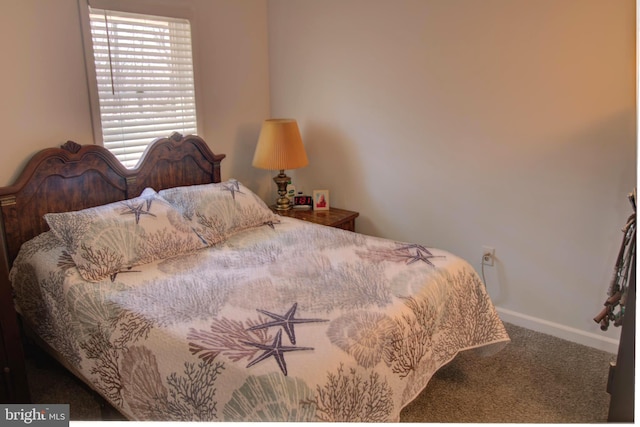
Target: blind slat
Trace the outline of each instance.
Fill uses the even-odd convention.
[[[110,129],[104,129],[104,136],[106,141],[111,137],[120,138],[124,135],[126,135],[128,139],[138,135],[154,134],[160,131],[170,132],[176,129],[180,130],[186,127],[188,128],[192,126],[194,122],[186,121],[175,121],[160,123],[156,123],[140,126],[129,126],[126,133],[123,133],[120,128]]]
[[[178,111],[172,111],[169,113],[165,113],[161,111],[152,111],[139,114],[130,114],[126,111],[113,112],[109,111],[104,112],[104,118],[106,121],[119,120],[126,120],[131,121],[136,120],[142,122],[146,122],[154,119],[161,120],[166,118],[170,118],[183,117],[192,117],[194,113],[195,109],[186,109]]]
[[[122,90],[117,86],[115,86],[115,94],[110,93],[112,92],[105,93],[105,103],[113,103],[122,100],[123,104],[126,102],[131,102],[144,103],[145,101],[162,103],[162,100],[171,101],[180,99],[182,104],[194,103],[194,93],[184,93],[177,90],[165,90],[165,89],[153,91],[143,88],[135,91],[129,90]]]
[[[140,115],[122,113],[114,114],[105,114],[104,120],[107,122],[120,121],[124,121],[132,123],[136,122],[147,122],[151,119],[161,121],[165,120],[168,121],[172,120],[175,121],[178,117],[180,121],[184,118],[189,118],[193,115],[194,111],[192,110],[188,111],[180,111],[177,116],[174,112],[174,114],[162,114],[158,112],[155,114],[147,113]]]

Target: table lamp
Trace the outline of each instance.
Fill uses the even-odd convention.
[[[308,165],[308,160],[296,120],[292,119],[267,119],[263,123],[252,163],[254,167],[270,170],[279,170],[279,174],[273,178],[277,186],[279,196],[276,202],[276,210],[289,210],[292,206],[288,197],[286,197],[287,187],[290,179],[285,173],[285,169],[296,169]]]

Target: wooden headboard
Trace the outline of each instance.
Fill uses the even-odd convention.
[[[136,197],[148,186],[158,191],[172,187],[217,182],[221,181],[220,162],[226,155],[214,155],[203,140],[196,136],[183,136],[176,133],[169,137],[155,140],[149,145],[135,168],[127,169],[105,147],[94,145],[82,145],[69,141],[60,148],[45,149],[35,154],[29,161],[13,185],[0,188],[0,236],[2,245],[0,249],[6,257],[0,261],[10,269],[22,243],[49,229],[43,218],[44,213],[74,211]],[[1,286],[8,284],[8,278],[3,278]]]

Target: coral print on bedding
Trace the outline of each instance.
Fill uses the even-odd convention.
[[[268,223],[279,222],[279,217],[272,212],[258,196],[234,178],[225,182],[172,188],[160,191],[159,194],[176,207],[191,224],[193,228],[207,245],[213,245],[224,241],[229,235],[242,230]]]
[[[72,263],[67,262],[66,247],[71,243],[82,249],[76,235],[46,232],[24,244],[10,272],[18,306],[26,323],[79,375],[129,419],[173,421],[227,421],[398,422],[401,409],[420,393],[434,373],[462,350],[477,349],[490,354],[510,340],[477,274],[467,262],[443,250],[368,236],[285,217],[275,218],[239,183],[229,182],[208,188],[187,188],[164,192],[205,239],[216,239],[214,231],[226,237],[216,245],[173,257],[158,259],[97,283],[86,281]],[[85,224],[85,217],[53,223],[68,230],[73,223]],[[159,211],[150,210],[156,217],[140,213],[139,224],[158,217]],[[231,199],[241,204],[235,212],[227,202]],[[124,215],[121,206],[111,214]],[[127,214],[135,224],[137,214]],[[219,209],[230,214],[213,214]]]
[[[44,214],[44,217],[52,231],[66,245],[66,254],[71,258],[68,262],[75,264],[83,278],[90,281],[98,281],[108,277],[114,278],[117,273],[128,271],[135,266],[201,249],[204,245],[178,211],[152,189],[148,188],[144,190],[140,197],[93,208],[72,212]]]

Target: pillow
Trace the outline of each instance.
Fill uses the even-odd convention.
[[[53,232],[63,243],[83,278],[89,281],[97,281],[131,267],[193,251],[205,247],[204,243],[176,209],[149,187],[139,197],[79,211],[60,213],[48,213],[43,216]]]
[[[224,182],[172,188],[163,190],[158,193],[172,204],[191,224],[201,238],[210,246],[223,241],[232,234],[245,229],[279,221],[279,216],[273,213],[258,196],[234,178]]]

